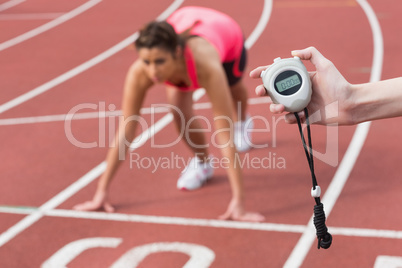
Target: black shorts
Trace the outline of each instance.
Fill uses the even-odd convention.
[[[234,85],[235,84],[239,81],[241,80],[243,73],[245,69],[247,58],[247,52],[245,47],[243,44],[243,48],[241,53],[240,58],[238,58],[233,61],[229,62],[225,62],[222,64],[224,69],[230,86]]]

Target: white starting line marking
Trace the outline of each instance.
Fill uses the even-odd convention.
[[[259,223],[232,221],[217,220],[211,219],[200,219],[177,217],[142,215],[132,214],[97,212],[88,212],[71,210],[57,209],[52,209],[44,212],[44,216],[67,218],[74,218],[94,220],[101,220],[140,223],[149,223],[167,225],[176,225],[191,226],[234,229],[253,230],[277,232],[296,233],[301,233],[305,232],[307,227],[303,225],[268,223]],[[353,237],[381,238],[396,239],[402,239],[402,231],[396,230],[369,229],[365,228],[355,228],[335,227],[329,226],[332,234],[337,235]],[[26,207],[22,207],[0,206],[0,213],[24,214],[32,214],[40,208]]]

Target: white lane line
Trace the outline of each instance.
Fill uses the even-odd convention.
[[[126,222],[151,223],[157,224],[176,225],[192,226],[205,227],[226,228],[250,230],[272,231],[279,232],[284,232],[299,233],[303,232],[306,227],[303,225],[279,224],[273,223],[255,223],[249,222],[229,221],[209,219],[202,219],[188,218],[164,216],[154,216],[130,214],[98,212],[87,212],[67,210],[50,210],[46,212],[46,216],[76,218],[98,220],[104,220]]]
[[[55,208],[67,199],[84,187],[94,179],[104,172],[106,165],[105,161],[98,165],[89,172],[75,182],[64,190],[52,198],[44,204],[40,206],[38,210],[27,216],[7,230],[0,235],[0,247],[2,246],[12,239],[17,235],[26,229],[41,218],[45,212]],[[176,0],[157,18],[161,19],[165,18],[182,4],[183,0]],[[151,138],[151,134],[145,135],[143,133],[138,136],[141,138],[141,142],[138,142],[136,137],[135,141],[138,148],[140,145],[140,143],[145,143],[147,139],[141,137],[146,137]],[[167,115],[159,120],[155,125],[163,124],[170,121],[165,119],[169,116]],[[156,134],[157,130],[154,126],[153,130],[153,134]],[[149,133],[150,129],[145,130],[145,132]],[[135,36],[131,36],[131,38]],[[125,46],[121,47],[124,48]]]
[[[25,1],[26,0],[10,0],[10,1],[0,4],[0,12],[10,8],[19,4]]]
[[[0,20],[41,20],[54,19],[61,16],[66,13],[31,13],[27,14],[23,13],[25,14],[0,14]]]
[[[82,13],[102,1],[100,0],[90,0],[77,8],[49,22],[34,29],[16,37],[2,43],[0,43],[0,51],[4,50],[10,47],[20,43],[38,35],[55,27],[65,22]]]
[[[307,227],[304,225],[268,223],[237,222],[235,221],[228,221],[209,219],[201,219],[165,216],[155,216],[117,213],[95,212],[89,212],[58,209],[53,209],[43,212],[45,216],[53,217],[72,218],[95,220],[144,223],[148,223],[166,225],[177,225],[233,229],[254,230],[275,232],[298,233],[304,233]],[[359,228],[337,227],[329,226],[333,235],[353,237],[378,238],[395,239],[402,239],[402,230],[371,229],[365,228]],[[0,213],[25,214],[30,214],[38,210],[38,208],[28,207],[22,207],[0,206]]]
[[[366,139],[371,124],[369,121],[358,125],[351,142],[338,168],[336,173],[329,186],[322,200],[325,210],[326,216],[328,217],[334,206],[353,168]],[[383,39],[380,25],[372,8],[365,0],[357,0],[357,1],[364,11],[369,21],[373,33],[374,45],[374,52],[370,82],[379,81],[381,77],[383,58]],[[307,255],[312,245],[316,240],[315,230],[313,226],[313,217],[312,215],[305,231],[299,240],[285,264],[284,267],[300,267]],[[332,231],[330,228],[329,230],[330,234]]]
[[[264,3],[263,9],[259,20],[256,27],[255,27],[253,31],[247,39],[245,43],[245,48],[250,49],[260,37],[266,27],[271,16],[272,11],[273,1],[271,0],[265,0]]]
[[[113,55],[122,49],[133,43],[139,34],[136,32],[118,44],[88,61],[44,84],[12,100],[0,106],[0,114],[17,106],[43,93],[81,73],[106,59]],[[270,17],[272,9],[272,0],[265,0],[262,14],[265,15],[260,17],[260,19],[256,27],[253,31],[248,39],[246,40],[245,45],[249,50],[258,38],[262,33]],[[162,13],[157,19],[165,18],[167,13]]]
[[[136,32],[118,44],[111,48],[88,61],[63,74],[40,86],[20,96],[1,105],[0,106],[0,114],[17,106],[47,91],[81,73],[106,59],[113,55],[134,42],[138,35],[138,33]],[[249,50],[262,32],[268,22],[272,9],[272,0],[265,0],[264,5],[263,12],[264,16],[261,16],[256,28],[255,28],[250,36],[246,41],[246,46]],[[167,13],[162,13],[157,19],[165,18]],[[0,43],[0,52],[2,46]],[[94,0],[99,1],[101,0]]]
[[[90,212],[69,210],[57,209],[51,209],[42,213],[46,216],[55,217],[72,218],[113,221],[161,224],[166,225],[178,225],[191,226],[206,227],[225,228],[268,231],[279,232],[301,233],[307,228],[303,225],[269,223],[257,223],[247,222],[229,221],[209,219],[202,219],[188,218],[164,216],[136,215],[138,214],[109,213],[103,212]],[[38,208],[32,208],[0,206],[0,213],[25,214],[30,214],[38,210]]]
[[[106,161],[103,161],[86,174],[80,178],[61,192],[59,193],[44,204],[16,224],[0,235],[0,247],[12,239],[17,235],[44,216],[46,212],[53,209],[59,205],[86,186],[106,170]],[[167,114],[153,125],[135,138],[135,147],[129,148],[132,150],[141,146],[148,140],[165,126],[171,122],[172,118],[171,114]]]
[[[122,116],[122,110],[118,110],[116,111],[99,111],[95,112],[75,113],[71,119],[71,115],[67,114],[50,115],[29,117],[10,118],[0,119],[0,126],[11,125],[31,124],[38,123],[44,123],[61,121],[65,121],[69,115],[69,120],[75,120],[96,119],[108,117],[113,117]],[[166,113],[170,111],[168,107],[165,107],[161,104],[154,107],[143,107],[140,112],[142,116],[143,115],[162,113]],[[248,98],[248,105],[265,104],[272,102],[268,97],[260,97],[256,98]],[[202,103],[194,103],[193,109],[196,110],[210,109],[212,106],[210,102],[204,102]]]
[[[122,49],[133,43],[139,34],[137,32],[130,36],[118,44],[113,47],[90,60],[84,63],[46,83],[0,106],[0,114],[25,102],[49,90],[58,85],[90,68],[113,55]],[[272,0],[265,0],[264,5],[263,13],[266,17],[261,17],[256,27],[250,36],[251,38],[247,40],[245,45],[249,49],[251,47],[262,32],[269,19],[272,8]],[[164,13],[163,13],[156,19],[160,19],[166,17]],[[0,52],[2,46],[0,43]],[[94,0],[99,1],[101,0]]]
[[[402,239],[402,231],[392,230],[371,229],[359,228],[347,228],[335,227],[331,227],[331,234],[336,235],[346,236],[359,237],[364,237],[381,238],[398,239]]]
[[[96,178],[103,173],[106,167],[106,163],[104,161],[88,173],[44,204],[36,211],[26,217],[0,235],[0,247],[2,246],[40,219],[47,212],[55,208],[88,184],[88,183]],[[140,134],[140,139],[143,136],[151,138],[151,133],[156,134],[157,129],[161,130],[164,126],[166,124],[172,121],[173,117],[171,113],[169,113],[159,120],[156,124],[160,124],[160,127],[152,126],[148,129],[146,131],[150,130],[152,132],[148,135]],[[159,19],[163,19],[180,6],[183,1],[176,0],[164,13],[157,18]],[[205,90],[201,89],[193,93],[193,98],[197,100],[201,98],[205,94]],[[136,139],[133,139],[136,143],[129,147],[132,149],[138,148],[140,146]],[[264,0],[264,6],[268,4],[272,7],[272,0]],[[264,20],[263,22],[267,23],[269,20]],[[267,14],[262,13],[262,16],[266,16]],[[261,24],[261,19],[257,26]]]

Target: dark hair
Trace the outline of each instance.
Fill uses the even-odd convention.
[[[164,21],[154,21],[147,24],[140,30],[138,39],[134,42],[137,49],[144,48],[151,48],[158,47],[166,50],[174,54],[178,45],[183,45],[181,39],[172,26],[168,22]]]

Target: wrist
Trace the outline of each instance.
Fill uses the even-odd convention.
[[[97,190],[95,193],[95,194],[93,198],[94,201],[100,204],[104,202],[107,198],[107,193],[105,191]]]
[[[234,203],[241,205],[244,203],[244,194],[242,193],[235,193],[232,197],[232,202],[236,202]]]
[[[96,191],[96,195],[101,196],[106,196],[108,191],[108,183],[107,183],[101,178],[98,183]]]
[[[359,95],[361,92],[361,86],[356,84],[349,84],[348,83],[346,92],[349,92],[348,96],[346,96],[345,100],[341,106],[339,113],[340,113],[340,124],[343,125],[351,125],[358,124],[359,122],[358,110],[359,110],[362,104],[361,103],[361,98]]]

